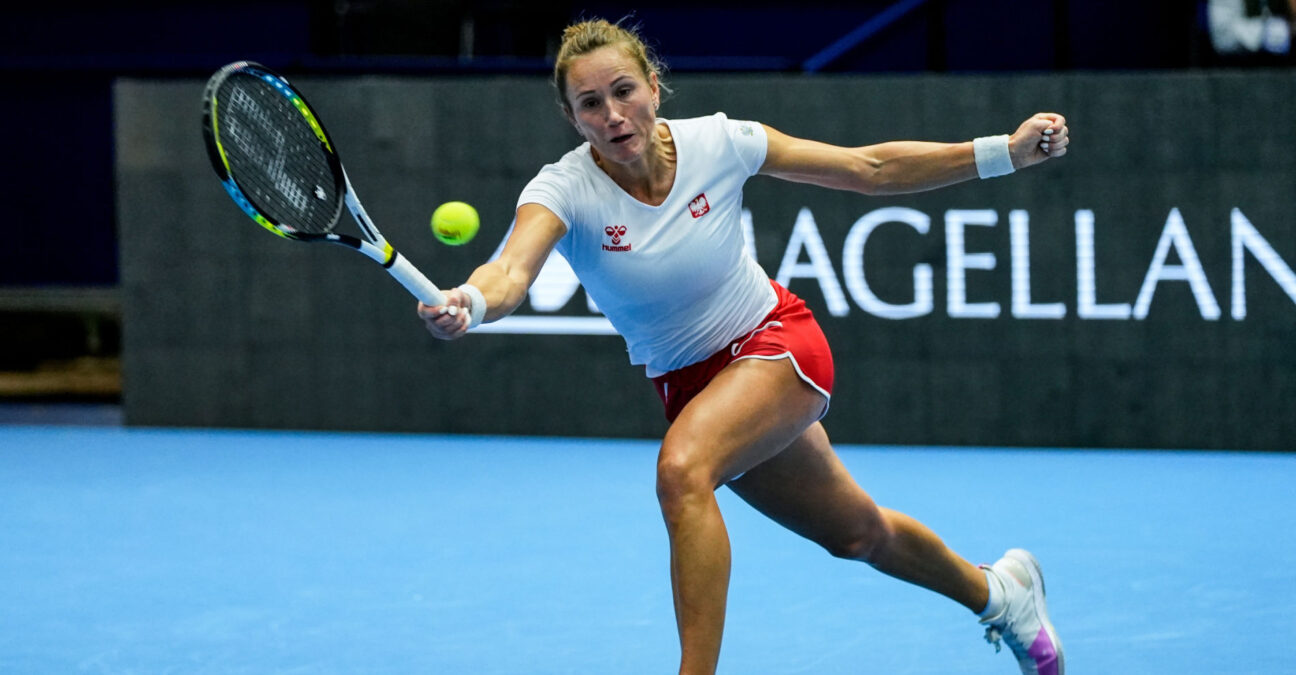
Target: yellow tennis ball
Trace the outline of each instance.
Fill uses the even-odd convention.
[[[437,239],[446,244],[455,246],[465,244],[472,240],[477,233],[480,225],[478,213],[474,207],[462,201],[453,201],[442,204],[433,212],[431,219],[431,228]]]

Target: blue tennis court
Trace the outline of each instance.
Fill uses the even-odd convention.
[[[50,425],[0,425],[0,673],[187,673],[399,672],[484,674],[673,672],[677,659],[665,540],[652,489],[656,444],[648,441],[139,429]],[[879,502],[923,519],[969,560],[990,562],[1009,546],[1029,547],[1045,564],[1052,614],[1066,645],[1071,673],[1296,673],[1296,545],[1293,523],[1296,456],[1286,454],[918,448],[840,447],[845,463]],[[723,673],[1012,673],[1013,657],[984,643],[974,618],[953,603],[824,553],[765,520],[727,491],[720,492],[735,551],[729,617],[721,667]]]

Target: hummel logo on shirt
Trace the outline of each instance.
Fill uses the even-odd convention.
[[[610,244],[604,243],[601,248],[605,251],[631,251],[631,244],[628,242],[622,245],[623,237],[627,232],[627,226],[623,225],[611,225],[604,228],[605,235],[610,238]]]

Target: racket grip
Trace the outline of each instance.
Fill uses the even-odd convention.
[[[445,305],[446,299],[444,294],[411,263],[398,252],[394,252],[392,263],[387,269],[409,292],[426,305],[433,306]]]

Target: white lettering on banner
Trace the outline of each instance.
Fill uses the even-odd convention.
[[[947,312],[951,318],[997,318],[1000,312],[1000,304],[992,302],[967,303],[966,269],[994,270],[996,263],[995,254],[986,252],[967,254],[964,239],[965,226],[972,225],[993,227],[999,218],[996,212],[988,209],[974,210],[955,210],[945,212],[947,267]]]
[[[924,263],[916,264],[913,269],[914,301],[906,305],[889,304],[877,297],[870,288],[864,274],[864,248],[870,235],[882,224],[893,222],[907,224],[920,234],[926,235],[930,228],[930,218],[925,214],[914,209],[899,207],[888,207],[872,211],[857,220],[847,235],[843,249],[843,275],[852,298],[866,312],[883,318],[894,319],[913,318],[931,313],[934,306],[934,297],[931,265]]]
[[[1041,304],[1032,304],[1030,284],[1029,215],[1027,211],[1018,209],[1010,212],[1009,216],[1011,245],[1010,252],[1012,264],[1012,296],[1011,307],[1013,317],[1021,319],[1062,319],[1066,314],[1066,305],[1060,302]]]
[[[746,252],[753,260],[757,260],[757,252],[755,244],[754,226],[752,215],[750,209],[744,208],[741,213],[741,223],[743,231]]]
[[[1219,320],[1220,309],[1213,295],[1181,214],[1177,208],[1173,208],[1168,217],[1151,264],[1139,293],[1133,309],[1133,318],[1141,320],[1146,318],[1157,285],[1163,280],[1188,281],[1203,318],[1209,320]],[[1167,265],[1165,261],[1172,245],[1183,263],[1179,265]]]
[[[547,334],[616,335],[617,333],[608,320],[601,316],[540,316],[515,314],[495,322],[481,324],[472,330],[479,333]],[[579,280],[567,260],[554,251],[549,255],[528,292],[528,298],[533,310],[543,312],[554,312],[562,309],[570,300],[580,285]],[[490,259],[494,260],[499,256],[513,229],[513,222]],[[598,310],[592,298],[587,296],[587,309],[592,314],[598,314]]]
[[[477,326],[473,331],[481,333],[610,335],[618,334],[608,320],[601,316],[574,317],[570,316],[540,316],[515,314],[498,321]],[[571,299],[580,285],[579,279],[564,257],[555,252],[550,254],[527,293],[533,311],[554,312],[561,310]],[[756,254],[753,220],[750,209],[743,209],[741,217],[746,252],[755,260]],[[514,221],[490,258],[494,260],[500,255],[513,229]],[[601,314],[592,297],[586,294],[586,304],[589,314],[596,315]]]
[[[792,278],[813,278],[817,280],[831,315],[840,317],[849,314],[849,305],[846,300],[812,214],[808,208],[803,207],[799,212],[775,279],[779,284],[788,287]],[[803,248],[811,259],[809,263],[798,262]]]
[[[1154,296],[1163,282],[1186,281],[1202,320],[1218,321],[1222,314],[1179,208],[1171,208],[1134,303],[1100,303],[1095,248],[1095,214],[1083,208],[1074,212],[1076,267],[1076,316],[1083,320],[1143,320],[1148,316]],[[885,207],[867,212],[854,223],[845,237],[842,254],[842,278],[854,303],[867,314],[886,319],[910,319],[930,315],[934,309],[933,266],[919,262],[912,267],[913,302],[899,305],[879,298],[868,283],[865,271],[865,248],[883,224],[902,223],[924,237],[930,233],[931,216],[907,207]],[[565,259],[556,253],[550,256],[529,291],[530,309],[540,314],[518,314],[474,329],[481,333],[616,334],[587,295],[588,316],[554,316],[573,298],[580,283]],[[994,271],[997,263],[994,252],[966,250],[965,233],[968,226],[996,227],[999,213],[992,209],[955,210],[944,212],[947,296],[946,309],[949,318],[999,318],[1002,306],[997,302],[968,302],[967,270]],[[802,207],[798,213],[775,278],[786,286],[794,279],[815,279],[832,317],[846,317],[851,309],[810,208]],[[1231,318],[1240,321],[1247,317],[1245,259],[1248,252],[1296,304],[1296,274],[1239,208],[1231,211]],[[1016,319],[1055,320],[1067,316],[1066,302],[1034,302],[1031,293],[1029,212],[1019,209],[1008,211],[1012,285],[1011,316]],[[756,257],[752,212],[744,208],[741,221],[747,254]],[[1173,251],[1179,263],[1168,262]]]
[[[1094,249],[1094,223],[1095,219],[1093,211],[1085,209],[1076,211],[1074,218],[1076,242],[1077,278],[1077,315],[1082,319],[1107,319],[1126,320],[1130,318],[1131,310],[1129,303],[1098,304],[1097,299],[1096,259]]]
[[[1250,252],[1293,301],[1296,304],[1296,276],[1291,269],[1277,254],[1268,241],[1264,239],[1240,210],[1234,207],[1231,214],[1233,283],[1232,288],[1232,317],[1236,320],[1245,319],[1247,312],[1245,284],[1244,250]]]
[[[532,308],[540,312],[554,312],[563,308],[581,284],[566,259],[559,255],[552,255],[546,262],[532,285],[527,291]]]

